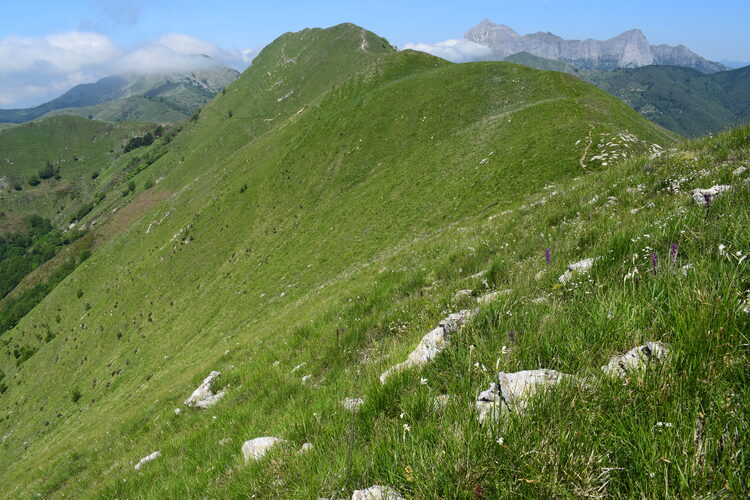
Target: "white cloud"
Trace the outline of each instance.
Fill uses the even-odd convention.
[[[244,69],[252,60],[253,50],[235,51],[226,50],[210,42],[179,33],[170,33],[135,50],[112,62],[112,73],[125,72],[147,73],[181,71],[200,68],[219,63],[238,69]],[[208,56],[209,60],[201,56]]]
[[[34,69],[55,72],[76,71],[83,67],[101,63],[110,60],[120,54],[120,50],[106,36],[94,33],[73,31],[68,33],[50,35],[42,37],[28,38],[11,35],[0,40],[0,78],[10,74]]]
[[[426,52],[450,61],[458,63],[485,60],[491,58],[491,50],[486,46],[464,39],[453,39],[433,44],[417,43],[408,43],[403,48]]]
[[[226,50],[210,42],[183,34],[175,33],[168,34],[130,51],[125,51],[112,42],[107,36],[92,32],[74,31],[40,37],[21,37],[13,34],[0,40],[0,107],[23,107],[35,105],[58,96],[79,83],[92,82],[107,75],[127,72],[146,73],[192,70],[218,63],[242,70],[249,65],[256,53],[253,49],[237,50]]]

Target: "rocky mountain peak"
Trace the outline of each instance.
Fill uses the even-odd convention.
[[[683,46],[651,45],[643,32],[638,29],[631,29],[607,40],[567,40],[548,32],[543,32],[521,35],[506,25],[498,25],[486,19],[466,32],[464,38],[490,48],[494,59],[501,60],[521,52],[527,52],[535,56],[569,63],[578,69],[601,70],[638,67],[655,64],[685,66],[707,73],[725,70],[723,65],[704,59]]]

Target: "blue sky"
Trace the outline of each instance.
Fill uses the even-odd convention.
[[[346,21],[353,22],[384,36],[399,47],[412,43],[434,43],[461,37],[466,30],[485,18],[510,26],[521,34],[548,30],[565,38],[609,38],[631,28],[640,28],[652,43],[683,44],[704,57],[714,60],[750,61],[750,0],[627,1],[623,2],[538,0],[453,1],[335,0],[304,1],[152,0],[75,0],[63,2],[50,0],[2,0],[0,21],[0,107],[27,106],[58,95],[74,84],[92,80],[115,68],[115,62],[136,53],[145,56],[158,54],[161,61],[167,52],[181,56],[186,51],[199,49],[240,69],[246,67],[254,53],[282,33],[317,26],[326,27]]]

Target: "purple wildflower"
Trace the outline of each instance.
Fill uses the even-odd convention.
[[[712,194],[710,193],[704,193],[703,197],[704,197],[705,204],[707,209],[710,209],[710,207],[712,199]]]
[[[654,252],[652,255],[651,262],[652,260],[652,266],[653,274],[655,275],[657,274],[658,258],[656,253]]]
[[[672,264],[676,264],[677,260],[678,251],[678,247],[676,243],[672,243],[670,249],[670,255]]]
[[[549,265],[551,262],[551,251],[549,247],[547,247],[545,253],[546,263]]]
[[[512,328],[509,332],[510,343],[515,341],[515,330],[513,329]]]

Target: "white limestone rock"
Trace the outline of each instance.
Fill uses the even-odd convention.
[[[477,418],[480,424],[481,424],[489,420],[495,420],[500,416],[502,409],[502,401],[496,383],[491,383],[489,388],[478,395],[476,402],[476,406]]]
[[[443,350],[447,343],[449,335],[459,329],[471,317],[472,312],[468,310],[464,310],[457,313],[451,314],[440,322],[438,326],[423,337],[417,347],[409,355],[405,361],[393,366],[381,374],[380,379],[381,383],[385,385],[386,379],[396,372],[427,363]]]
[[[717,197],[719,194],[723,193],[732,189],[732,187],[728,185],[715,185],[710,188],[704,189],[698,188],[691,191],[691,195],[696,204],[703,205],[707,205],[705,195],[710,195],[712,199]]]
[[[648,342],[645,344],[634,348],[623,354],[614,356],[609,361],[607,365],[601,367],[602,371],[610,376],[625,377],[631,373],[641,371],[651,362],[656,362],[663,361],[666,357],[668,353],[668,346],[660,342]]]
[[[459,290],[454,294],[453,299],[453,301],[457,301],[463,299],[464,297],[468,297],[472,295],[473,291],[474,290],[468,289],[461,289],[463,290]]]
[[[565,378],[572,376],[548,369],[539,369],[535,370],[529,370],[512,373],[498,372],[498,384],[492,383],[488,389],[479,394],[476,403],[477,418],[480,423],[498,418],[509,410],[520,412],[527,407],[529,399],[540,389],[556,385]]]
[[[142,458],[134,467],[135,470],[139,470],[147,463],[154,460],[160,456],[162,456],[161,455],[160,451],[156,451]]]
[[[222,373],[217,371],[212,371],[203,381],[199,386],[184,403],[187,406],[202,408],[207,408],[213,405],[221,399],[224,395],[225,391],[214,393],[212,389],[213,384],[217,377]]]
[[[313,443],[305,442],[301,447],[298,453],[303,454],[308,452],[312,450],[314,447]]]
[[[378,485],[375,485],[362,490],[355,490],[352,495],[352,500],[406,500],[397,491],[390,487]]]
[[[528,400],[535,392],[544,387],[557,385],[562,379],[570,376],[557,371],[548,369],[538,369],[536,370],[528,370],[512,373],[500,372],[498,375],[499,387],[502,398],[509,408],[516,410],[523,410],[528,405]]]
[[[593,265],[595,258],[587,258],[571,264],[570,263],[565,273],[559,277],[559,282],[565,285],[569,281],[575,276],[579,274],[584,274],[588,273],[591,269]]]
[[[272,447],[285,442],[285,440],[274,437],[261,437],[252,439],[245,442],[242,447],[242,453],[245,461],[258,460],[262,458]]]
[[[749,169],[745,166],[740,166],[733,171],[733,175],[735,176],[739,176],[746,172]]]
[[[508,289],[506,290],[496,291],[489,293],[477,298],[477,303],[481,305],[485,305],[495,301],[502,296],[509,295],[512,291]]]

